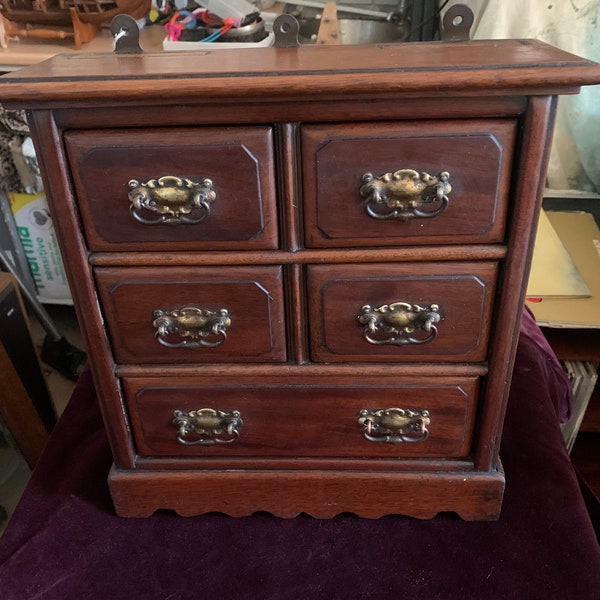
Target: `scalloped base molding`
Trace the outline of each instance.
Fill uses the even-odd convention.
[[[279,517],[290,518],[305,513],[317,518],[331,518],[341,513],[349,512],[365,518],[377,518],[390,514],[399,514],[427,520],[440,512],[455,512],[464,520],[495,520],[499,517],[505,484],[504,472],[501,467],[493,472],[415,472],[407,473],[348,471],[158,471],[119,470],[113,467],[109,477],[109,484],[117,514],[124,517],[147,517],[157,510],[167,508],[173,510],[182,516],[191,516],[212,512],[224,513],[234,517],[247,516],[259,511],[265,511]]]

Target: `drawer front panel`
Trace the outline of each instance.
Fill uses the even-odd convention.
[[[229,129],[218,128],[85,131],[68,132],[64,136],[89,248],[99,251],[181,249],[221,249],[254,248],[269,249],[277,247],[276,203],[272,132],[268,127],[238,127]]]
[[[311,337],[311,353],[313,360],[326,362],[337,361],[484,361],[486,357],[491,315],[496,284],[497,264],[492,262],[474,263],[449,263],[381,264],[341,266],[312,265],[308,268],[309,317]]]
[[[98,268],[96,274],[103,309],[116,361],[122,363],[144,363],[277,362],[286,360],[282,275],[280,267],[266,267],[138,268]]]
[[[132,378],[124,381],[130,415],[139,454],[147,456],[246,457],[465,457],[469,451],[478,383],[475,377],[458,381],[396,382],[388,385],[359,383],[350,387],[338,385],[248,385],[208,386],[199,381],[187,384],[180,379],[176,384],[158,378],[145,380]],[[364,410],[370,415],[381,409],[401,409],[412,424],[402,423],[403,429],[393,430],[394,442],[382,440],[388,433],[373,423],[365,423]],[[193,425],[181,434],[182,419]]]
[[[312,247],[364,246],[387,246],[409,244],[495,243],[504,238],[511,165],[516,128],[513,120],[459,121],[304,126],[302,130],[303,179],[306,243]],[[447,202],[437,199],[437,193],[446,196]],[[367,185],[369,178],[378,178]],[[448,173],[447,183],[442,173]]]

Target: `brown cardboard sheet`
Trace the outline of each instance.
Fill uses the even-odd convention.
[[[580,272],[577,268],[546,213],[542,211],[540,215],[527,291],[527,298],[568,297],[591,297],[591,292]]]
[[[580,274],[587,284],[591,293],[590,297],[542,297],[532,301],[528,299],[527,304],[534,314],[538,325],[552,327],[575,328],[600,328],[600,231],[592,214],[584,212],[547,211],[547,216]],[[548,278],[555,275],[548,273]]]

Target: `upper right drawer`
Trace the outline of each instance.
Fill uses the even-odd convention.
[[[428,244],[498,243],[504,239],[513,152],[516,134],[516,120],[487,120],[391,122],[332,125],[308,125],[302,128],[302,169],[306,246],[311,247],[386,246]]]

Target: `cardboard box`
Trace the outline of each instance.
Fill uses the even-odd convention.
[[[44,303],[67,304],[72,304],[72,298],[69,289],[63,264],[47,202],[44,194],[22,194],[9,192],[8,196],[19,236],[25,252],[33,279],[37,289],[39,300]]]

